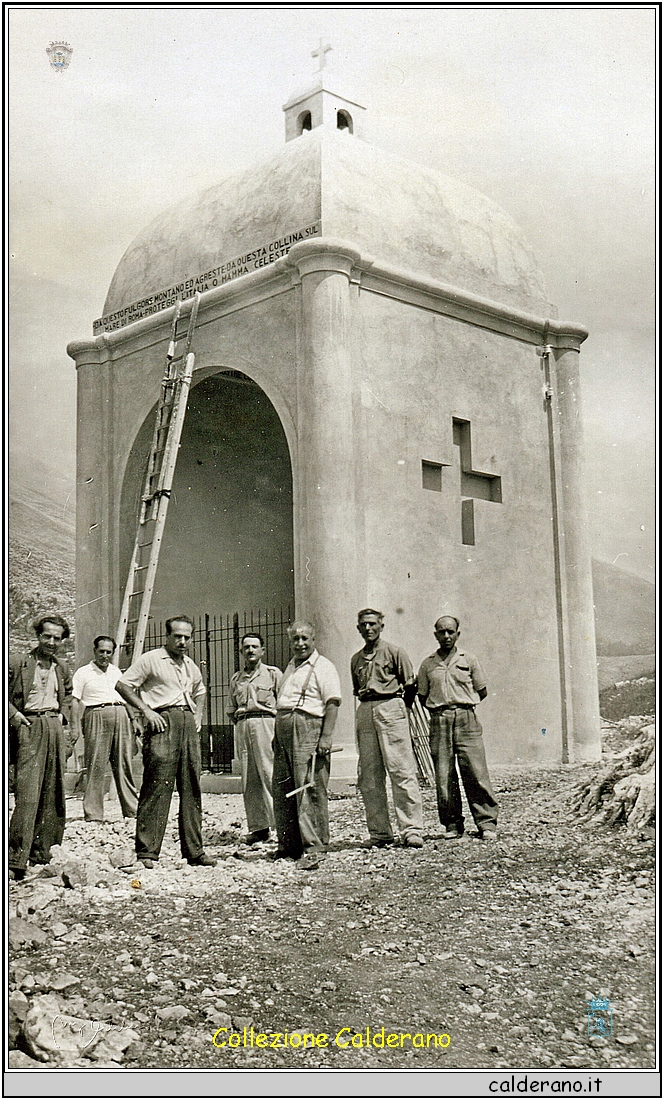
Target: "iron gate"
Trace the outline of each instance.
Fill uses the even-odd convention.
[[[256,629],[265,641],[265,663],[278,666],[283,671],[291,658],[287,630],[291,618],[291,607],[268,611],[239,612],[223,614],[205,614],[194,619],[194,627],[189,654],[201,670],[207,693],[201,736],[202,769],[212,772],[231,773],[234,750],[233,725],[228,714],[232,709],[230,701],[230,681],[233,673],[241,668],[240,640],[245,633]],[[164,624],[150,619],[143,651],[156,648],[164,644],[166,633]]]

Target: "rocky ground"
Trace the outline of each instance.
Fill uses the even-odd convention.
[[[11,993],[10,1064],[17,1066],[72,1066],[238,1068],[651,1068],[654,1064],[654,835],[579,823],[567,804],[573,787],[599,765],[542,769],[493,769],[501,805],[500,840],[494,846],[470,836],[454,843],[441,840],[432,791],[425,791],[426,848],[363,851],[358,843],[366,834],[360,801],[355,797],[331,801],[332,850],[318,872],[302,872],[290,861],[269,862],[267,848],[250,850],[239,843],[243,821],[240,796],[204,795],[204,831],[207,850],[220,859],[216,869],[191,869],[179,858],[175,799],[161,863],[151,871],[132,861],[132,823],[121,821],[117,802],[107,801],[107,824],[85,824],[77,799],[69,799],[66,836],[49,867],[10,888]],[[395,1050],[366,1045],[366,1027],[372,1032],[449,1035],[449,1045],[414,1050],[411,1039]],[[265,1049],[220,1047],[227,1029],[249,1034],[256,1032],[289,1033],[289,1046]],[[587,1000],[608,997],[612,1013],[612,1036],[588,1035]],[[296,1031],[327,1035],[329,1044],[303,1050]],[[609,749],[618,750],[631,728],[608,727]]]

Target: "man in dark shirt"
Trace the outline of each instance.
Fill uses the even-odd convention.
[[[410,660],[403,650],[381,639],[384,622],[382,613],[368,608],[359,612],[357,627],[365,642],[364,647],[351,658],[351,671],[354,693],[359,699],[356,721],[359,758],[358,767],[358,783],[364,803],[370,837],[366,847],[385,847],[394,841],[389,815],[386,788],[386,770],[390,778],[398,828],[405,847],[423,848],[422,802],[406,707],[412,705],[416,692],[416,681]]]
[[[65,786],[64,781],[66,757],[71,754],[71,738],[66,727],[71,716],[72,680],[68,664],[57,655],[62,642],[69,637],[69,625],[59,614],[44,615],[33,624],[38,640],[37,647],[25,657],[10,656],[9,698],[10,758],[16,769],[15,788],[16,802],[9,829],[9,859],[10,879],[23,879],[29,861],[34,864],[47,864],[51,858],[50,846],[61,844],[65,826]]]

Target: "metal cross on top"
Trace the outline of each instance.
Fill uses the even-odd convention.
[[[315,58],[319,57],[319,66],[318,71],[321,71],[326,65],[326,54],[332,49],[331,45],[327,44],[324,45],[324,40],[321,36],[317,49],[312,52],[311,56]]]

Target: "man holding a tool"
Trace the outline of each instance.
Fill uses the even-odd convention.
[[[80,733],[82,720],[85,753],[84,760],[86,783],[83,805],[85,821],[104,821],[104,790],[107,766],[110,762],[123,815],[130,818],[136,817],[138,798],[132,771],[133,739],[131,721],[125,704],[115,690],[115,685],[122,676],[120,669],[112,661],[116,646],[114,639],[102,634],[93,640],[94,659],[74,672],[73,685],[72,727],[77,740]]]
[[[335,666],[316,650],[314,626],[306,621],[295,621],[288,630],[293,656],[280,682],[277,698],[274,748],[273,799],[278,842],[275,858],[295,858],[303,870],[315,870],[326,853],[329,841],[328,788],[333,733],[341,700],[340,680]]]
[[[357,629],[364,639],[366,645],[351,658],[351,671],[354,693],[359,700],[356,718],[358,753],[358,783],[364,803],[369,836],[366,847],[386,847],[394,842],[386,793],[386,771],[390,778],[398,827],[404,846],[412,848],[423,848],[423,817],[422,802],[406,707],[412,706],[416,693],[416,681],[410,660],[403,650],[380,638],[385,623],[382,613],[367,607],[358,613]]]
[[[454,616],[443,616],[436,621],[434,632],[440,648],[423,662],[418,673],[418,694],[422,703],[431,712],[430,742],[435,768],[439,819],[445,830],[444,839],[457,840],[464,832],[463,810],[456,766],[457,760],[469,806],[480,836],[487,841],[496,841],[498,805],[491,783],[487,767],[481,727],[474,709],[487,695],[486,681],[480,665],[474,656],[456,645],[459,634],[459,620]]]
[[[277,688],[282,672],[276,667],[263,664],[264,644],[262,636],[257,631],[249,631],[242,637],[241,646],[245,669],[234,673],[230,685],[230,695],[233,708],[232,713],[236,734],[236,754],[241,761],[242,786],[248,833],[245,842],[249,845],[269,841],[270,829],[275,827],[272,798],[273,748]]]
[[[201,763],[200,732],[205,692],[200,671],[186,653],[192,636],[193,624],[189,616],[175,616],[166,621],[167,638],[163,647],[147,652],[137,659],[116,683],[115,689],[124,700],[143,714],[146,725],[143,749],[144,770],[137,811],[136,855],[146,868],[151,869],[159,856],[167,824],[173,790],[175,783],[180,797],[178,823],[182,855],[191,866],[215,867],[217,861],[205,854],[202,843],[202,812],[200,779]]]
[[[52,845],[61,844],[65,826],[65,764],[72,750],[72,741],[67,725],[71,715],[72,679],[68,664],[57,656],[61,644],[70,634],[68,623],[58,613],[40,617],[33,625],[38,645],[26,657],[10,656],[9,683],[9,722],[10,762],[15,768],[15,806],[9,827],[9,878],[18,880],[25,877],[28,860],[34,864],[50,863]]]

